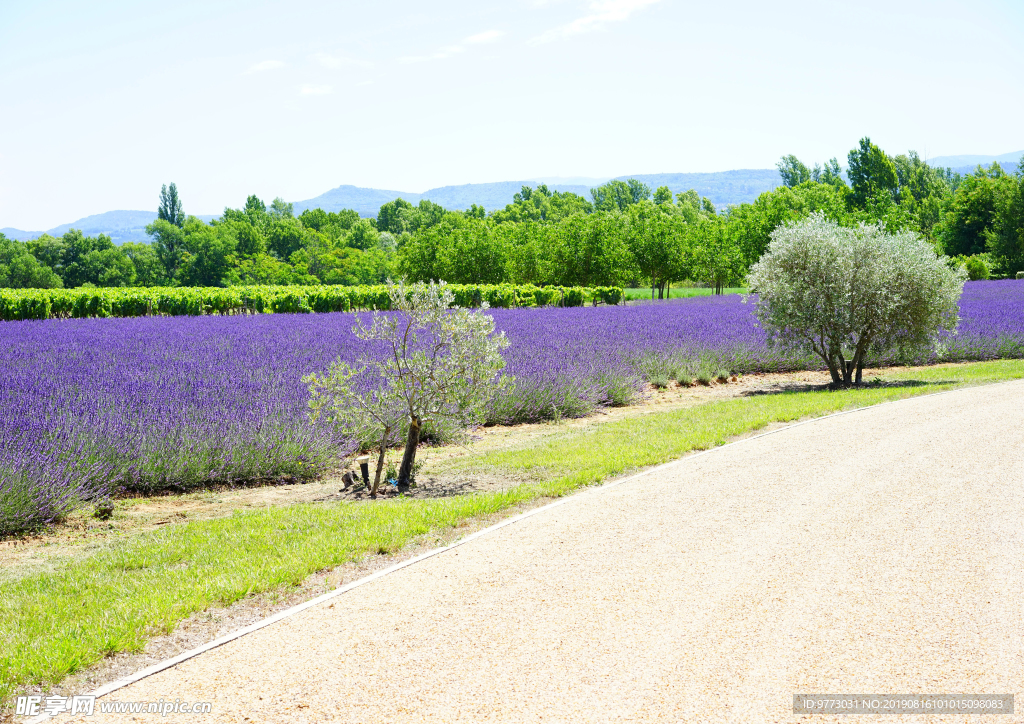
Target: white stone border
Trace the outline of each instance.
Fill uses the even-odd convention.
[[[354,589],[419,562],[461,546],[483,536],[547,510],[564,504],[577,497],[567,495],[553,502],[505,520],[463,538],[447,546],[430,551],[359,579],[320,596],[285,610],[174,657],[152,665],[129,676],[104,685],[87,694],[99,698],[190,659],[348,592]],[[1017,382],[1021,380],[1008,380],[1000,382],[964,387],[875,404],[838,412],[785,425],[780,428],[684,456],[643,470],[619,479],[583,490],[592,494],[616,486],[697,457],[795,428],[800,426],[866,410],[882,408],[886,405],[938,396],[975,388]],[[43,724],[57,715],[43,714],[23,724]]]

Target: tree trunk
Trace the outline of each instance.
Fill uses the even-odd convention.
[[[841,375],[834,359],[828,359],[827,363],[832,380],[833,386],[837,388],[842,387],[843,383]]]
[[[842,380],[835,359],[835,354],[826,354],[824,343],[820,349],[814,344],[814,350],[825,362],[830,373],[833,385],[838,388],[842,385]]]
[[[844,387],[850,387],[852,383],[852,360],[847,360],[841,352],[838,355],[838,367],[842,378],[841,385]]]
[[[862,336],[858,344],[854,359],[856,371],[855,384],[859,386],[862,384],[862,373],[864,362],[871,340],[870,336]]]
[[[390,428],[385,428],[381,441],[374,482],[371,492],[371,497],[376,497],[382,474],[385,458],[385,454],[390,432]]]
[[[410,419],[409,429],[397,483],[399,492],[404,492],[408,491],[412,477],[412,472],[418,445],[421,427],[421,419],[412,416]]]

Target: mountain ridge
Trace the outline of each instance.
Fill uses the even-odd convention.
[[[972,172],[979,164],[987,166],[994,162],[998,162],[1005,170],[1008,164],[1015,167],[1024,155],[1024,150],[994,156],[978,155],[964,155],[942,156],[927,160],[928,164],[934,167],[948,167],[957,170],[964,168],[970,168]]]
[[[375,217],[381,205],[399,198],[415,204],[425,199],[453,210],[464,210],[477,203],[489,211],[504,208],[524,184],[533,187],[545,182],[550,190],[589,196],[590,189],[608,181],[635,179],[649,185],[652,190],[665,185],[675,194],[692,188],[719,207],[753,201],[762,193],[782,184],[777,169],[736,169],[716,172],[641,174],[625,175],[609,179],[577,177],[538,177],[524,180],[442,186],[419,193],[341,185],[313,198],[293,202],[295,214],[317,206],[328,212],[351,208],[364,217]],[[156,212],[136,210],[116,210],[92,215],[44,231],[26,231],[10,227],[0,228],[0,232],[9,238],[22,241],[38,238],[44,233],[58,237],[73,227],[88,235],[107,234],[117,245],[129,241],[150,241],[144,227],[157,218]],[[1024,151],[1018,151],[997,156],[967,155],[937,157],[928,161],[931,166],[949,168],[963,174],[972,173],[979,164],[987,166],[996,161],[1009,173],[1014,173]],[[207,222],[221,215],[198,215]]]

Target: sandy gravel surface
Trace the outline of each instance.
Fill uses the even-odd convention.
[[[111,694],[107,699],[211,701],[214,714],[202,717],[87,717],[81,721],[371,722],[594,721],[791,722],[792,693],[1013,693],[1024,705],[1024,380],[904,401],[806,424],[658,468],[643,478],[588,491],[451,551],[435,556]],[[971,721],[970,717],[913,717],[907,721]],[[982,717],[986,722],[1024,721],[1021,716]],[[856,721],[900,721],[900,717],[857,717]]]

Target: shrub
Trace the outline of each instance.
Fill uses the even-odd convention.
[[[986,280],[990,278],[990,269],[987,263],[982,257],[976,255],[968,258],[964,265],[969,280],[973,281],[982,280]]]
[[[881,225],[846,229],[816,213],[805,220],[775,229],[767,253],[752,266],[748,279],[751,292],[757,293],[757,316],[771,344],[815,353],[825,362],[835,385],[850,386],[856,369],[856,383],[860,383],[863,364],[869,351],[895,351],[904,356],[938,344],[940,332],[954,330],[958,323],[958,303],[967,273],[961,268],[951,269],[929,244],[912,232],[887,233]]]

